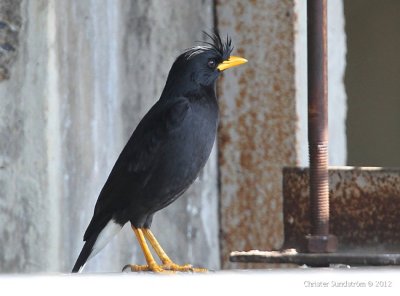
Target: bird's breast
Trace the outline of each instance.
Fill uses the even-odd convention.
[[[157,167],[157,171],[154,172],[154,180],[158,180],[159,187],[165,188],[166,192],[163,192],[167,195],[174,195],[186,190],[189,185],[196,179],[200,171],[204,166],[208,159],[215,141],[218,121],[218,109],[216,105],[198,104],[192,103],[190,107],[190,111],[178,128],[171,133],[169,138],[159,155],[159,161]]]
[[[196,168],[197,165],[197,173],[203,167],[209,156],[215,140],[218,121],[218,109],[216,105],[212,104],[199,104],[193,103],[190,112],[183,122],[181,130],[176,135],[178,139],[173,142],[178,145],[177,149],[185,160],[186,164]]]
[[[190,187],[207,161],[211,152],[215,139],[218,121],[218,108],[216,102],[212,103],[191,102],[187,113],[181,122],[168,132],[167,138],[162,143],[152,161],[151,169],[147,172],[140,189],[136,191],[137,195],[131,204],[132,212],[137,211],[138,206],[145,209],[148,213],[153,213],[163,208],[172,202]]]

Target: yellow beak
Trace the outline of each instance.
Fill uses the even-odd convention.
[[[229,59],[224,61],[217,66],[217,68],[219,71],[223,71],[229,68],[237,66],[245,63],[248,62],[246,59],[240,57],[234,56],[230,56]]]

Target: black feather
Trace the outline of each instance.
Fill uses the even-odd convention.
[[[72,270],[72,273],[76,273],[84,266],[90,255],[92,251],[94,245],[98,236],[98,234],[94,236],[93,236],[85,242],[84,246],[81,251]]]
[[[189,59],[198,54],[202,53],[202,52],[211,50],[215,52],[220,56],[222,60],[228,60],[233,49],[232,42],[231,38],[227,34],[225,42],[223,42],[219,34],[215,32],[210,34],[204,31],[203,32],[210,41],[196,41],[201,44],[185,50],[187,59]]]
[[[204,166],[209,156],[216,137],[219,113],[216,95],[216,81],[221,72],[216,65],[228,59],[233,49],[231,39],[227,36],[224,42],[218,33],[211,34],[204,32],[209,41],[204,41],[201,45],[190,48],[177,57],[171,68],[163,91],[160,98],[144,117],[136,128],[117,160],[102,190],[96,203],[92,219],[84,235],[85,244],[73,269],[75,273],[83,266],[91,254],[99,235],[110,220],[122,226],[129,221],[135,228],[150,228],[154,214],[174,201],[185,192],[194,181]],[[212,66],[208,63],[213,60],[217,62]]]

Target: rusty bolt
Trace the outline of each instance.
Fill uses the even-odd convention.
[[[307,236],[308,248],[308,252],[334,252],[337,247],[337,238],[329,234],[329,193],[328,170],[328,114],[327,107],[328,103],[327,92],[327,33],[326,0],[308,0],[307,4],[308,36],[308,132],[310,163],[310,197],[311,219],[311,235]]]

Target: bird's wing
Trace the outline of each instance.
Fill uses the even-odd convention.
[[[93,217],[84,235],[84,240],[88,239],[91,235],[106,225],[113,215],[116,210],[125,208],[129,205],[130,199],[135,197],[128,194],[132,187],[140,188],[146,181],[151,173],[152,168],[155,164],[154,160],[168,139],[169,134],[180,127],[182,122],[190,111],[190,104],[186,98],[181,97],[170,100],[159,100],[150,110],[141,121],[133,133],[116,162],[106,182],[101,191],[96,204]]]
[[[140,123],[126,146],[127,152],[127,158],[125,161],[128,165],[128,170],[134,173],[143,172],[147,171],[158,152],[160,148],[168,138],[168,135],[177,128],[179,128],[181,123],[188,114],[190,107],[189,102],[183,97],[171,102],[163,102],[159,105],[156,104],[143,119]]]

